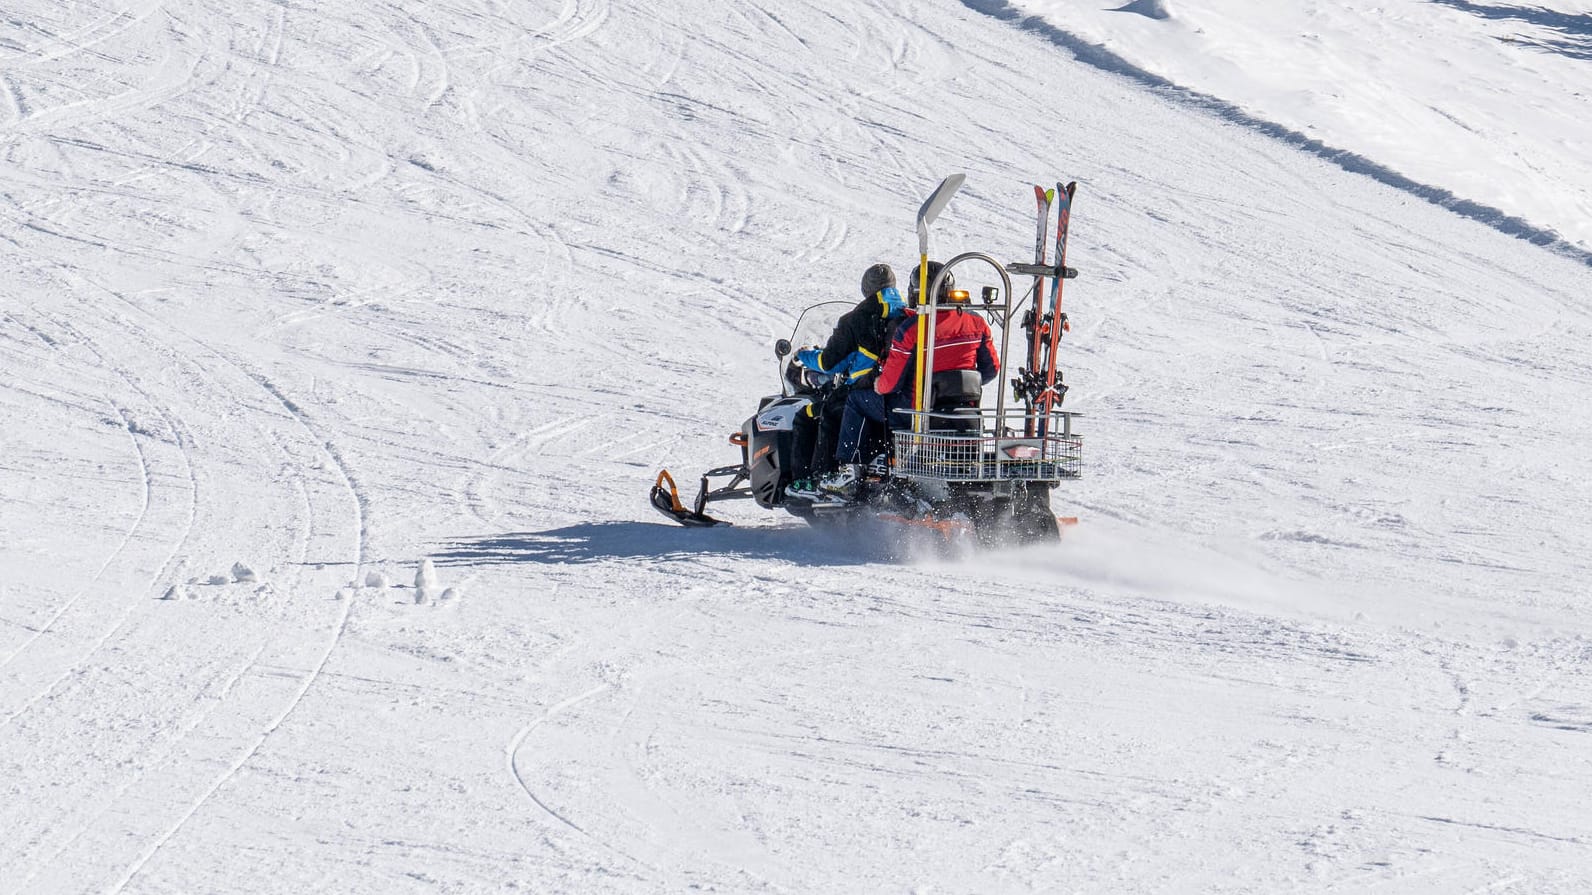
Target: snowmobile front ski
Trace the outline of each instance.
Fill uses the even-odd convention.
[[[692,527],[706,527],[732,524],[706,515],[704,510],[708,502],[715,499],[732,499],[752,496],[749,490],[741,487],[747,476],[746,467],[738,465],[717,468],[702,474],[700,488],[692,508],[685,507],[680,500],[674,480],[667,470],[660,471],[650,494],[650,501],[653,507],[680,524]],[[710,490],[710,477],[733,476],[729,485]]]

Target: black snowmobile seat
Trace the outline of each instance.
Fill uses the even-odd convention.
[[[931,377],[930,430],[976,434],[980,428],[979,408],[982,394],[982,383],[980,373],[975,370],[936,371]]]

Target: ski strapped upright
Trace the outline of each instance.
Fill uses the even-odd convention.
[[[1025,315],[1022,325],[1027,333],[1028,364],[1019,370],[1020,379],[1016,381],[1019,397],[1026,399],[1024,381],[1031,378],[1032,372],[1039,369],[1041,361],[1041,333],[1045,275],[1036,272],[1032,289],[1033,302]],[[1035,252],[1035,265],[1041,268],[1045,265],[1048,243],[1050,211],[1055,198],[1055,191],[1034,185],[1037,216]],[[1025,423],[1025,435],[1033,437],[1035,426],[1031,413]],[[1028,401],[1030,412],[1032,408],[1032,402]]]
[[[1064,185],[1057,183],[1056,194],[1057,201],[1056,266],[1058,274],[1053,280],[1053,288],[1049,311],[1049,341],[1044,378],[1045,387],[1039,398],[1037,409],[1040,419],[1039,435],[1045,435],[1045,423],[1051,410],[1062,401],[1067,387],[1059,381],[1057,368],[1059,342],[1062,332],[1069,329],[1067,317],[1062,310],[1062,285],[1071,273],[1066,266],[1066,256],[1071,206],[1078,185],[1075,181]]]
[[[1008,264],[1008,270],[1014,273],[1034,276],[1033,303],[1021,322],[1028,339],[1028,364],[1011,383],[1018,398],[1023,401],[1029,412],[1029,418],[1025,425],[1025,434],[1044,436],[1046,427],[1045,419],[1061,400],[1067,388],[1060,380],[1058,368],[1058,349],[1061,333],[1069,328],[1066,314],[1061,311],[1062,280],[1076,277],[1077,271],[1066,266],[1065,262],[1071,203],[1076,191],[1076,181],[1048,191],[1035,186],[1036,204],[1040,208],[1039,233],[1036,242],[1036,264]],[[1050,207],[1057,210],[1055,238],[1057,262],[1052,265],[1045,262],[1045,247]],[[1048,306],[1043,283],[1048,277],[1053,282]]]

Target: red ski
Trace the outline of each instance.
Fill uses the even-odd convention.
[[[1059,274],[1054,278],[1050,305],[1042,320],[1043,327],[1048,330],[1049,342],[1045,360],[1044,386],[1036,405],[1041,420],[1040,435],[1044,434],[1044,422],[1050,411],[1061,401],[1067,387],[1058,381],[1057,367],[1059,342],[1062,332],[1068,328],[1066,315],[1062,311],[1062,285],[1069,272],[1066,266],[1066,254],[1071,205],[1077,186],[1075,181],[1064,186],[1058,183],[1056,193],[1058,204],[1056,239],[1056,268]]]

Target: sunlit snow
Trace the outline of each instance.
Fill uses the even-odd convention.
[[[1592,887],[1592,622],[1590,618],[1592,271],[1586,4],[940,1],[891,4],[440,0],[426,3],[11,0],[0,20],[0,686],[0,893],[311,892],[1409,892],[1582,893]],[[687,530],[651,511],[646,490],[665,466],[683,483],[737,457],[727,438],[777,385],[773,347],[808,303],[852,300],[871,262],[916,263],[915,209],[943,175],[968,177],[933,229],[934,251],[1032,258],[1033,186],[1076,179],[1064,371],[1085,440],[1085,477],[1057,490],[1055,510],[1081,519],[1056,546],[983,550],[880,523],[829,531],[743,502],[716,509],[733,527]]]

